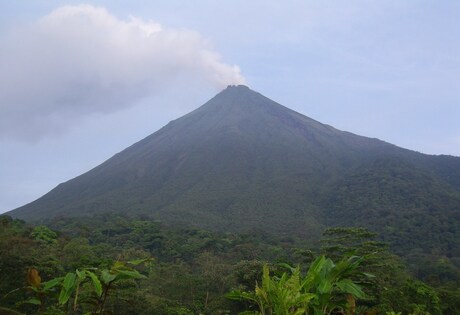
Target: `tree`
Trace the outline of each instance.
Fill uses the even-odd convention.
[[[32,231],[30,235],[33,239],[39,241],[49,244],[56,244],[57,242],[57,234],[46,226],[41,225],[36,227],[32,230]]]

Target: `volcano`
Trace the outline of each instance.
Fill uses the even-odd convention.
[[[88,172],[59,185],[41,198],[7,214],[30,221],[47,220],[57,217],[90,215],[96,213],[112,212],[145,217],[171,224],[184,225],[222,231],[261,231],[279,234],[314,238],[327,226],[365,226],[382,234],[384,238],[393,243],[403,239],[423,248],[422,240],[427,238],[435,240],[435,245],[460,254],[460,157],[426,155],[399,147],[377,139],[360,136],[333,128],[287,108],[244,86],[229,86],[202,106],[186,115],[169,123],[153,134],[127,148]]]

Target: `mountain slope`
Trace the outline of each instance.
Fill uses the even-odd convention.
[[[29,220],[37,220],[59,216],[75,216],[107,211],[114,211],[146,216],[174,224],[184,224],[212,229],[246,231],[258,229],[274,233],[313,237],[326,225],[364,225],[385,234],[393,243],[403,237],[410,237],[410,233],[393,235],[394,229],[409,229],[414,216],[424,219],[415,223],[427,230],[432,222],[441,222],[436,235],[438,244],[443,242],[442,228],[459,223],[460,195],[460,158],[430,156],[403,149],[379,140],[358,136],[320,123],[276,103],[244,86],[230,86],[198,109],[170,123],[158,131],[121,152],[90,171],[57,187],[36,201],[10,212],[13,216]],[[449,238],[460,237],[459,228],[455,228]],[[448,241],[458,249],[456,241]]]

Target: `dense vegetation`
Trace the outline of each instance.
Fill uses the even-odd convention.
[[[392,245],[392,250],[401,255],[412,257],[412,261],[434,259],[444,261],[445,265],[460,267],[460,227],[459,223],[460,193],[444,182],[432,178],[424,171],[413,164],[401,159],[383,157],[373,161],[368,165],[352,172],[348,177],[340,181],[335,187],[335,193],[325,206],[325,217],[329,224],[334,225],[338,223],[347,226],[353,225],[369,227],[380,234],[386,242]]]
[[[86,313],[107,314],[235,314],[245,311],[279,314],[280,305],[289,305],[282,314],[294,314],[294,310],[310,314],[319,309],[336,313],[343,309],[360,314],[384,314],[392,311],[407,314],[460,314],[459,269],[428,260],[413,267],[389,252],[387,246],[376,239],[376,235],[362,228],[338,228],[326,230],[320,244],[314,244],[305,239],[282,237],[257,232],[252,234],[218,233],[203,230],[172,227],[148,220],[128,218],[115,214],[105,214],[88,218],[55,220],[46,226],[33,226],[7,216],[0,216],[0,313],[13,314],[9,309],[29,314],[81,314]],[[268,294],[262,311],[243,297],[258,296],[264,289]],[[295,305],[279,297],[300,296]]]

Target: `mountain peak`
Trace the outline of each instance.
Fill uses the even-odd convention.
[[[215,98],[219,99],[222,98],[236,98],[240,100],[240,101],[245,98],[246,98],[246,100],[257,98],[263,98],[265,101],[270,100],[259,93],[251,89],[248,86],[244,85],[228,85],[227,88],[226,88],[216,95]]]
[[[250,90],[250,88],[248,86],[244,85],[228,85],[226,89],[227,90]]]
[[[197,110],[206,109],[208,110],[212,108],[217,109],[224,109],[228,110],[231,108],[236,111],[245,110],[251,108],[255,109],[258,108],[259,110],[264,109],[265,111],[270,109],[278,108],[278,110],[285,110],[292,111],[285,107],[244,85],[229,85],[209,101]],[[256,113],[248,111],[247,114],[254,114]]]
[[[222,96],[225,97],[238,97],[236,98],[248,97],[251,95],[255,96],[256,95],[262,96],[262,95],[252,90],[247,86],[243,85],[228,85],[226,89],[222,90],[219,94],[216,95],[216,99]]]

